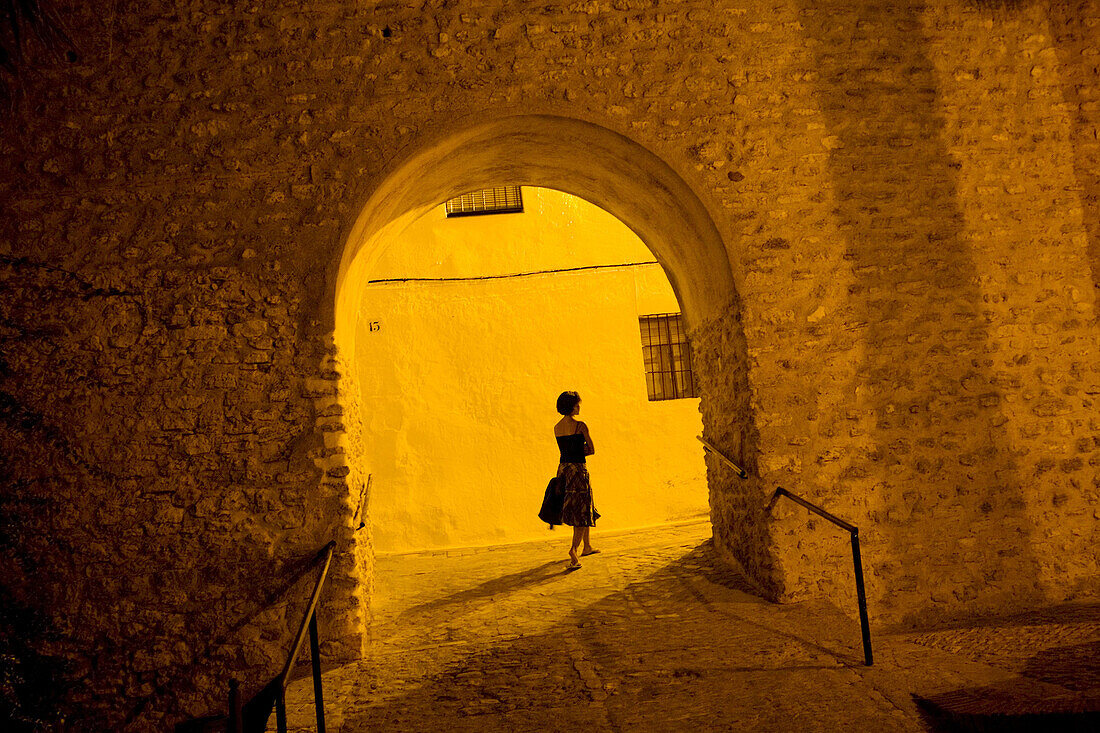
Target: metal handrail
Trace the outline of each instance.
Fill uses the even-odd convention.
[[[747,479],[748,475],[746,471],[737,465],[725,455],[717,448],[710,443],[701,436],[696,436],[699,441],[703,444],[706,452],[710,452],[716,455],[725,463],[735,471],[741,479]]]
[[[290,674],[294,666],[308,629],[310,640],[311,657],[318,733],[325,733],[325,721],[322,688],[318,631],[316,617],[316,611],[320,596],[335,549],[336,541],[330,541],[320,552],[315,563],[323,558],[323,565],[314,589],[306,612],[295,639],[291,652],[283,669],[279,676],[275,703],[278,733],[287,733],[285,693],[289,683]]]
[[[784,496],[850,533],[858,604],[865,661],[865,666],[871,666],[873,661],[863,573],[859,540],[859,529],[854,525],[841,519],[803,498],[779,486],[775,492],[768,506],[769,511],[773,508],[778,499]]]
[[[316,614],[319,598],[333,557],[336,544],[334,540],[328,543],[310,560],[294,571],[292,579],[278,591],[267,596],[262,606],[267,607],[294,587],[301,577],[319,564],[323,565],[310,598],[308,607],[283,670],[246,703],[242,699],[240,682],[236,679],[229,679],[228,715],[223,718],[212,716],[187,720],[176,726],[176,730],[194,731],[196,724],[205,725],[215,720],[224,720],[227,733],[241,733],[245,731],[264,730],[273,707],[277,714],[280,733],[286,733],[285,691],[289,683],[289,677],[308,631],[310,635],[315,698],[319,733],[325,732],[318,631]],[[216,646],[224,643],[224,638],[214,642],[199,658],[206,658]]]
[[[872,666],[873,659],[859,539],[859,531],[857,527],[799,496],[779,486],[769,503],[768,510],[772,509],[780,497],[785,496],[793,501],[850,533],[858,604],[865,661],[866,666]],[[706,451],[714,454],[737,473],[742,480],[748,478],[747,473],[724,454],[716,447],[701,436],[697,436]]]
[[[310,602],[295,640],[294,646],[281,674],[283,687],[285,690],[289,682],[289,676],[301,647],[310,621],[315,616],[315,612],[335,547],[335,541],[331,541],[322,549],[323,561],[323,566],[311,597]]]

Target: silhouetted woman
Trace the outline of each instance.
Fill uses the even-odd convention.
[[[561,456],[557,474],[564,492],[562,516],[562,523],[573,527],[573,533],[568,570],[580,568],[580,562],[577,550],[583,544],[580,556],[587,556],[599,552],[591,546],[589,533],[599,515],[594,507],[589,476],[586,466],[586,456],[594,454],[594,447],[587,425],[576,419],[580,411],[581,398],[577,392],[566,391],[557,398],[557,411],[564,416],[555,426],[554,432]]]

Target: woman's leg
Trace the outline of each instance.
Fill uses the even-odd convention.
[[[583,528],[583,537],[582,535],[583,547],[582,554],[591,554],[594,550],[590,542],[590,527],[587,526]]]
[[[573,527],[573,535],[571,548],[569,552],[569,556],[573,565],[579,563],[579,557],[577,551],[581,544],[584,538],[584,533],[587,528],[583,527]]]

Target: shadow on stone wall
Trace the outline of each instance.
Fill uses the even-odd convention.
[[[1095,54],[1097,31],[1096,23],[1100,23],[1100,9],[1091,3],[1056,0],[1049,5],[1050,29],[1062,68],[1060,72],[1063,94],[1068,110],[1074,159],[1074,169],[1079,187],[1084,225],[1088,239],[1087,250],[1094,286],[1100,289],[1100,57]],[[1100,309],[1100,291],[1097,291],[1097,308]]]
[[[1036,562],[1030,549],[1027,506],[1004,426],[1001,387],[992,368],[993,346],[957,197],[957,163],[946,153],[933,66],[922,27],[922,5],[802,3],[802,21],[816,61],[816,97],[824,116],[837,222],[854,275],[845,319],[862,336],[863,356],[847,394],[855,396],[856,409],[872,411],[871,447],[847,457],[840,479],[843,493],[872,492],[852,501],[866,505],[873,518],[865,537],[867,561],[881,576],[873,604],[885,618],[918,620],[990,605],[1019,603],[1036,594]]]

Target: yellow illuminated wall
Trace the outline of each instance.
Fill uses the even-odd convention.
[[[369,509],[376,552],[511,542],[550,536],[536,515],[545,485],[556,469],[558,456],[553,434],[556,396],[565,389],[579,390],[583,399],[581,418],[589,424],[598,453],[589,459],[596,505],[603,515],[596,530],[636,527],[707,515],[708,505],[702,449],[694,437],[702,432],[697,399],[650,402],[647,397],[637,316],[680,311],[662,268],[652,263],[653,255],[630,230],[608,213],[580,199],[547,189],[523,188],[525,213],[447,219],[440,205],[393,240],[367,273],[368,279],[413,278],[469,278],[603,265],[612,267],[494,279],[365,284],[358,317],[355,360],[364,426],[362,462],[372,477]]]

